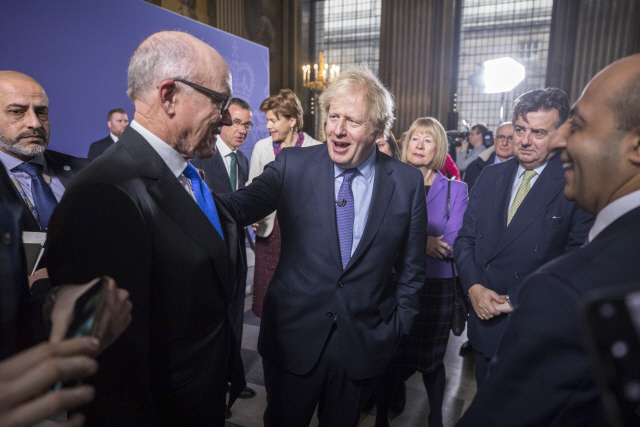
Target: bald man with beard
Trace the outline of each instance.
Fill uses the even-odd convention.
[[[0,71],[0,158],[13,185],[6,189],[14,197],[26,206],[21,217],[21,226],[24,231],[39,231],[47,228],[53,210],[59,201],[74,175],[89,162],[85,159],[79,158],[47,149],[50,135],[49,108],[49,100],[42,86],[33,78],[25,74],[14,71]]]

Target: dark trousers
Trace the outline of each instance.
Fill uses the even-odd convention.
[[[317,404],[318,406],[319,427],[356,427],[359,421],[361,411],[374,388],[377,378],[353,381],[344,370],[338,345],[336,325],[333,326],[322,353],[315,367],[307,375],[296,375],[282,369],[276,363],[263,359],[264,376],[267,395],[267,406],[264,416],[264,427],[308,427]]]
[[[477,351],[474,351],[475,365],[476,372],[477,390],[479,390],[483,384],[487,376],[489,364],[491,360],[490,358],[486,358],[483,354]]]

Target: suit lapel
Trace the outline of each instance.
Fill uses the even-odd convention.
[[[48,150],[45,150],[44,155],[48,167],[50,167],[53,171],[62,184],[64,188],[67,188],[70,182],[74,175],[74,172],[69,165],[64,165],[62,159],[60,159],[53,153]]]
[[[225,165],[221,155],[219,151],[216,151],[216,153],[212,159],[213,167],[206,171],[206,173],[212,173],[213,177],[216,182],[223,183],[220,187],[223,193],[227,193],[232,191],[230,179]]]
[[[506,230],[503,235],[490,258],[494,258],[496,256],[509,245],[542,214],[543,210],[552,202],[557,195],[564,187],[565,182],[563,177],[561,164],[559,156],[554,157],[556,158],[551,159],[541,174],[538,178],[513,217],[508,227],[506,225],[506,216],[502,228],[506,227]],[[508,204],[511,192],[508,190],[506,199]]]
[[[204,213],[186,191],[161,158],[142,136],[128,126],[123,134],[128,136],[123,143],[129,150],[135,159],[140,159],[140,171],[146,177],[154,181],[148,188],[149,194],[190,237],[208,252],[213,263],[220,283],[229,298],[230,270],[231,260],[229,256],[229,249]],[[230,235],[228,221],[224,221],[223,226],[230,238],[236,236],[236,230]],[[225,220],[229,215],[224,210]],[[216,202],[216,207],[221,206]],[[235,227],[235,222],[231,227]]]
[[[315,161],[307,175],[307,179],[310,180],[309,185],[313,189],[317,215],[324,229],[324,234],[327,238],[329,247],[334,255],[335,262],[342,270],[342,265],[337,227],[335,204],[334,171],[333,163],[330,158],[327,150],[321,150],[314,159]]]
[[[427,195],[426,199],[427,205],[433,201],[440,192],[444,191],[447,186],[447,179],[440,172],[436,172],[436,175]]]
[[[487,208],[492,210],[490,217],[494,221],[492,229],[497,234],[495,242],[499,242],[506,230],[506,224],[508,212],[508,207],[512,185],[518,165],[517,161],[514,160],[506,167],[504,172],[498,175],[495,182],[493,194],[493,201],[487,204]]]
[[[375,236],[381,224],[386,212],[395,188],[395,181],[389,176],[393,171],[392,167],[385,161],[381,158],[381,154],[376,149],[375,180],[370,207],[367,220],[362,237],[358,245],[345,270],[348,270],[353,264],[364,252]],[[337,236],[337,227],[334,220],[334,227]],[[334,210],[334,218],[335,216],[335,208]]]

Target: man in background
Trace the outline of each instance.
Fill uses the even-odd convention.
[[[460,172],[463,176],[467,168],[479,155],[488,148],[484,144],[484,135],[488,133],[488,127],[483,123],[478,123],[472,126],[468,138],[462,141],[462,145],[456,149],[456,164]]]
[[[21,226],[23,231],[35,231],[46,230],[52,213],[74,175],[89,161],[47,149],[50,135],[49,100],[42,86],[32,77],[13,71],[0,71],[0,160],[5,166],[1,172],[8,174],[12,184],[8,190],[16,200],[20,200],[27,207],[22,211]]]
[[[93,160],[100,155],[110,146],[117,141],[129,122],[128,117],[124,109],[119,108],[108,111],[107,120],[108,118],[107,124],[110,131],[110,135],[102,139],[91,144],[88,154],[88,159]]]
[[[470,192],[482,170],[487,166],[503,162],[513,157],[512,149],[513,131],[512,123],[506,121],[497,128],[494,140],[494,145],[488,148],[479,155],[477,159],[472,162],[467,168],[464,178]]]
[[[231,126],[223,126],[219,137],[216,142],[216,152],[213,157],[205,159],[194,158],[191,163],[198,168],[203,170],[205,174],[204,179],[211,190],[218,194],[228,193],[244,188],[248,178],[249,166],[247,157],[239,149],[247,138],[249,132],[253,126],[251,107],[247,102],[239,98],[231,98],[229,106],[229,111],[232,121]],[[241,342],[243,327],[245,288],[238,285],[236,298],[240,301],[236,306],[241,309],[234,314],[236,333],[239,338],[238,346]],[[240,282],[246,283],[246,241],[244,227],[239,227],[238,234],[245,264],[245,279]],[[238,397],[243,399],[253,398],[257,394],[250,388],[246,386]]]
[[[588,244],[545,265],[527,278],[513,297],[515,307],[495,357],[491,363],[487,379],[458,425],[463,426],[499,426],[552,425],[599,426],[608,425],[602,400],[592,373],[593,365],[588,355],[583,338],[579,312],[588,295],[619,284],[640,281],[638,258],[640,251],[640,55],[634,55],[615,62],[593,78],[573,107],[569,121],[562,126],[549,144],[549,150],[559,150],[564,169],[564,196],[597,218],[588,235]],[[621,404],[621,413],[628,416],[623,425],[637,425],[636,402],[631,407]],[[637,353],[630,351],[630,357],[637,357]]]
[[[526,276],[545,263],[565,253],[580,248],[587,238],[587,233],[593,222],[593,217],[579,209],[562,195],[563,181],[562,160],[548,149],[549,142],[570,113],[567,95],[559,89],[547,88],[528,92],[520,96],[514,103],[512,118],[514,130],[513,159],[485,168],[472,191],[461,229],[454,245],[455,260],[463,287],[469,296],[473,307],[468,317],[468,336],[475,353],[477,385],[480,390],[485,379],[489,362],[494,355],[506,326],[508,315],[500,313],[493,305],[505,302],[500,295],[510,295]]]

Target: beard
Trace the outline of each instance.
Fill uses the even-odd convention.
[[[9,153],[27,157],[34,157],[43,153],[48,145],[48,136],[44,130],[40,129],[36,129],[30,132],[25,132],[18,135],[16,139],[9,138],[0,131],[0,148]],[[39,136],[43,138],[43,142],[35,146],[25,147],[20,144],[20,139],[30,136]]]

